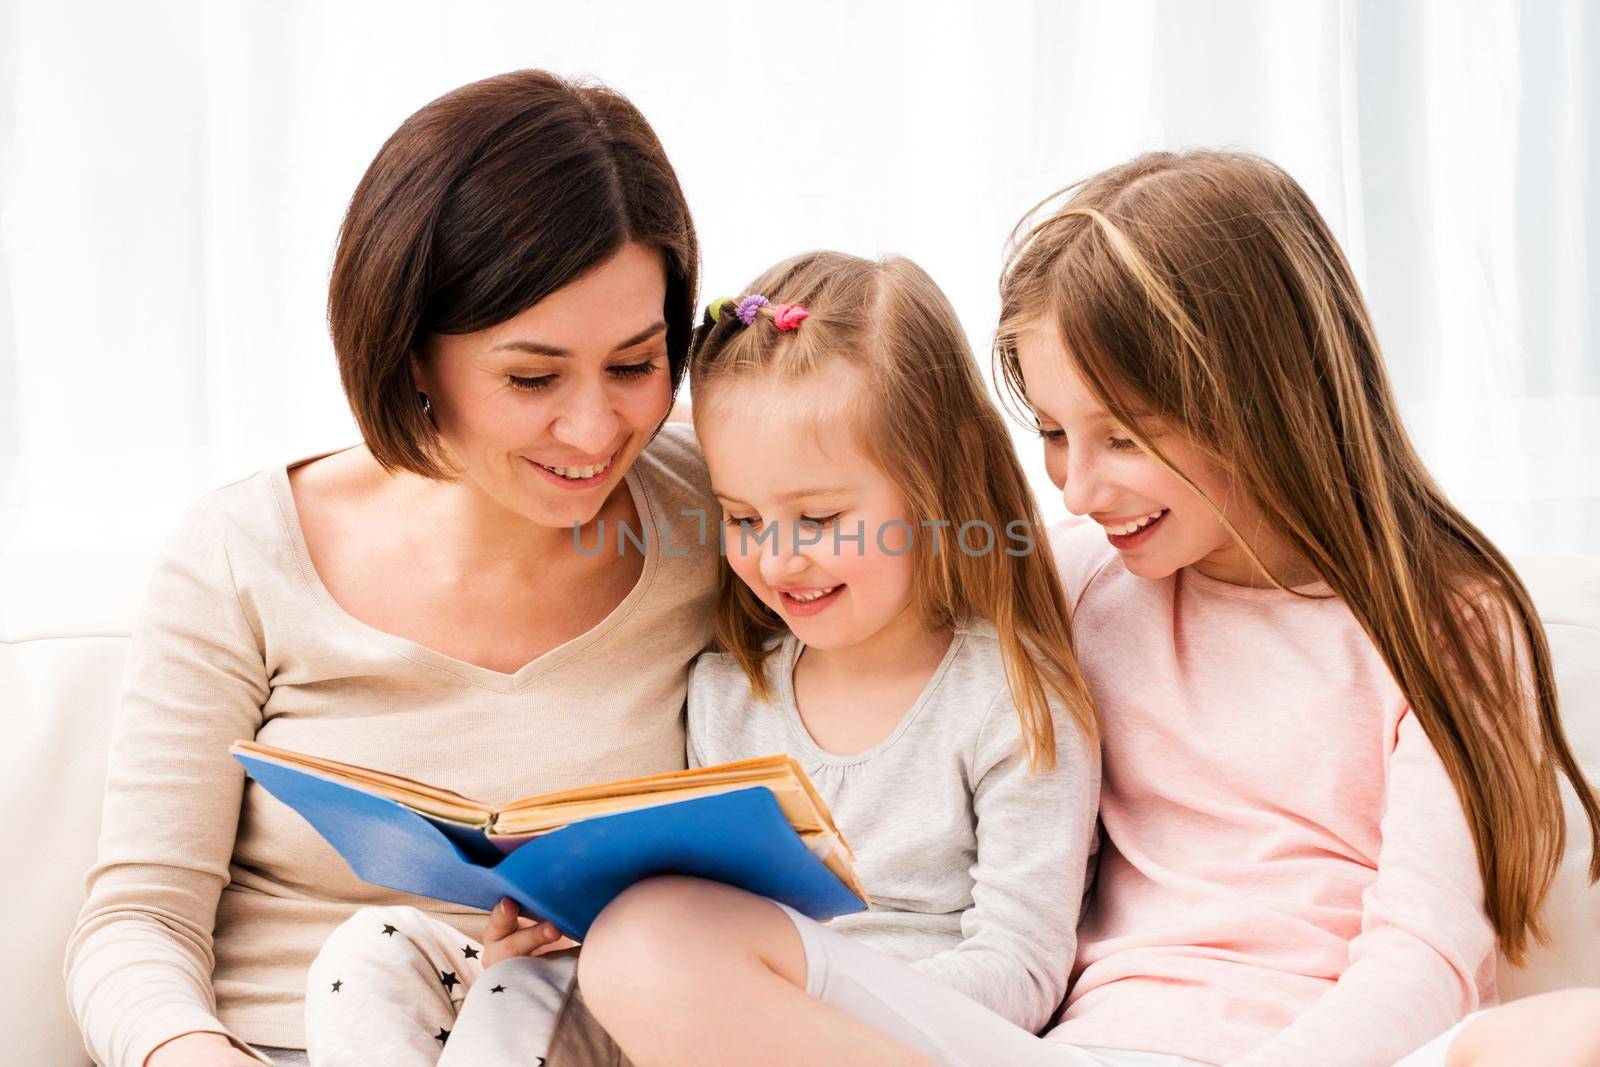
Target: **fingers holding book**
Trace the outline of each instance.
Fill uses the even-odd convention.
[[[502,898],[490,913],[490,918],[484,932],[484,967],[489,967],[502,960],[516,956],[534,956],[575,946],[575,942],[562,936],[552,924],[521,914],[518,905],[508,898]]]

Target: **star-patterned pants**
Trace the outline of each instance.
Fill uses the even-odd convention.
[[[544,1063],[555,1021],[576,972],[577,950],[508,959],[485,971],[481,962],[482,946],[445,923],[407,906],[361,909],[330,935],[308,971],[306,1006],[307,1053],[312,1067],[383,1064],[387,1067],[539,1067]]]

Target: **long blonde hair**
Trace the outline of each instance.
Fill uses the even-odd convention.
[[[1068,612],[1036,506],[1002,417],[991,400],[954,309],[930,277],[907,258],[871,260],[823,250],[794,257],[768,270],[747,289],[780,304],[802,305],[810,315],[792,332],[776,329],[769,306],[747,327],[729,309],[697,330],[691,350],[690,385],[697,419],[710,409],[718,385],[731,380],[804,380],[839,361],[853,367],[859,384],[845,406],[859,449],[895,484],[906,502],[912,528],[913,606],[930,628],[949,630],[968,615],[990,621],[997,631],[1031,766],[1045,771],[1055,765],[1056,740],[1048,700],[1053,693],[1091,741],[1099,737],[1093,699],[1073,657]],[[715,614],[717,644],[739,662],[758,697],[770,696],[764,675],[768,639],[785,624],[724,565]],[[976,555],[950,544],[962,523],[987,523],[991,550]],[[1029,550],[1001,546],[1001,531],[1015,532],[1021,522]],[[925,522],[949,521],[942,546],[923,534]]]
[[[1286,172],[1262,158],[1235,152],[1148,153],[1048,198],[1016,230],[1001,285],[1002,323],[995,348],[999,371],[1016,397],[1025,393],[1014,340],[1020,330],[1041,325],[1055,329],[1096,399],[1161,463],[1172,467],[1129,410],[1141,406],[1225,465],[1277,535],[1343,599],[1377,647],[1451,777],[1474,835],[1490,915],[1507,959],[1518,964],[1532,939],[1548,940],[1541,910],[1567,842],[1557,772],[1572,782],[1589,823],[1591,881],[1600,878],[1600,807],[1561,730],[1547,639],[1525,587],[1503,554],[1449,502],[1428,474],[1404,430],[1367,309],[1348,264],[1310,198]],[[1258,565],[1262,562],[1224,518],[1233,537]]]

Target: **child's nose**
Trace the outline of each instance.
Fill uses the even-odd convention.
[[[1062,486],[1063,503],[1070,512],[1077,515],[1087,515],[1095,512],[1107,510],[1113,502],[1114,488],[1099,472],[1095,463],[1091,461],[1069,461]]]
[[[809,567],[809,562],[803,551],[797,550],[788,538],[779,537],[775,549],[763,550],[761,568],[763,576],[769,584],[782,584],[803,573]]]

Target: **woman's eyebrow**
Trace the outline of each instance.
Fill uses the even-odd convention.
[[[495,351],[508,350],[555,357],[570,357],[572,353],[566,349],[531,340],[515,339],[499,343],[491,350]],[[657,322],[620,342],[613,347],[612,352],[618,352],[639,344],[666,330],[667,326],[664,320]]]

